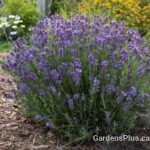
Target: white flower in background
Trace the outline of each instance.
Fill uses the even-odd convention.
[[[11,25],[8,23],[5,24],[6,27],[10,27]]]
[[[20,16],[16,15],[15,18],[15,20],[20,20],[22,18]]]
[[[19,20],[19,23],[23,23],[23,20]]]
[[[11,34],[9,35],[16,35],[17,33],[17,31],[13,31],[9,33]]]
[[[25,25],[21,25],[22,28],[25,28]]]
[[[17,29],[19,29],[17,30],[23,32],[21,31],[25,29],[22,29],[26,27],[23,23],[23,20],[21,20],[21,17],[17,15],[16,16],[14,15],[10,15],[7,17],[0,17],[0,29],[3,28],[6,32],[7,30],[7,33],[8,35],[13,37],[13,36],[17,35],[17,36],[21,33],[16,31]],[[22,30],[19,30],[20,29]]]
[[[20,23],[19,19],[18,21],[14,21],[13,24],[17,24],[16,25]]]
[[[33,31],[33,28],[31,27],[27,30],[29,31]]]
[[[13,29],[17,29],[17,26],[12,26]]]
[[[6,22],[7,21],[7,17],[0,17],[0,19],[2,22]]]
[[[12,19],[16,17],[14,15],[10,15],[9,18]]]
[[[10,27],[11,25],[7,22],[3,22],[3,26],[6,27]]]

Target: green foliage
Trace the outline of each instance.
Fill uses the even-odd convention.
[[[147,42],[150,46],[150,28],[145,36]]]
[[[10,44],[6,41],[1,41],[0,44],[0,52],[7,52],[11,49]]]
[[[51,10],[51,14],[53,14],[57,13],[64,17],[64,18],[68,18],[72,16],[76,13],[76,10],[79,6],[79,2],[82,0],[63,0],[65,1],[59,0],[54,0],[52,1]]]

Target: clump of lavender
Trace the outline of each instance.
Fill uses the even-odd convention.
[[[16,81],[18,85],[18,92],[23,104],[27,107],[31,114],[37,118],[43,121],[49,126],[48,122],[51,120],[51,124],[56,127],[53,129],[60,133],[67,140],[71,140],[86,135],[97,132],[102,135],[108,134],[125,133],[134,123],[139,106],[143,106],[144,102],[144,97],[142,102],[137,98],[143,93],[149,93],[149,64],[150,60],[149,55],[149,48],[144,44],[144,40],[137,31],[126,28],[122,22],[111,21],[109,22],[104,18],[95,17],[92,19],[77,14],[75,18],[68,20],[66,20],[57,15],[45,19],[39,22],[28,39],[18,39],[15,43],[15,52],[11,53],[9,58],[4,67],[5,69],[9,71],[16,77]],[[37,114],[42,114],[42,116],[47,116],[43,119]],[[105,115],[107,111],[109,114]]]

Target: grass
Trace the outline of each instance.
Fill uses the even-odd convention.
[[[6,41],[0,41],[0,53],[4,53],[10,51],[11,49],[11,48],[10,44]],[[1,66],[4,62],[3,59],[0,58],[0,64]]]
[[[6,52],[10,51],[11,47],[9,43],[6,41],[0,41],[0,53],[5,52]]]

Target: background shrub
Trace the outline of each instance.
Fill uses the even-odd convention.
[[[93,134],[97,133],[98,135],[119,134],[127,132],[135,126],[138,109],[144,106],[146,98],[150,98],[148,94],[150,90],[149,83],[147,82],[149,78],[149,48],[144,44],[144,40],[137,31],[127,29],[122,22],[111,21],[107,23],[105,18],[94,17],[92,20],[82,15],[76,15],[76,17],[70,20],[63,19],[59,16],[55,15],[43,20],[38,23],[33,32],[27,40],[23,39],[18,39],[15,44],[15,52],[10,54],[10,56],[4,67],[4,68],[12,73],[16,79],[18,86],[18,96],[27,112],[38,120],[44,122],[48,128],[54,129],[56,132],[60,133],[63,138],[68,141],[75,140],[80,140],[86,138],[91,138]]]
[[[27,2],[24,0],[5,0],[5,4],[3,8],[2,9],[3,12],[0,15],[0,16],[7,17],[9,15],[19,15],[22,19],[24,23],[24,24],[27,28],[27,29],[31,26],[35,25],[39,18],[39,12],[37,11],[37,7],[33,4],[31,2]]]
[[[80,3],[79,7],[77,8],[79,8],[79,12],[86,15],[90,16],[97,15],[101,15],[105,13],[103,12],[109,12],[107,8],[107,10],[103,7],[102,6],[100,0],[93,0],[95,1],[91,0],[82,0]]]
[[[50,10],[51,8],[51,14],[59,14],[65,18],[68,18],[73,16],[74,14],[75,16],[76,11],[79,6],[79,2],[81,2],[81,0],[62,0],[64,1],[60,0],[53,0],[52,3]]]
[[[80,12],[86,14],[99,14],[101,11],[105,10],[110,11],[112,16],[118,20],[123,20],[125,21],[127,26],[135,28],[137,28],[143,33],[147,32],[148,29],[150,29],[150,18],[149,20],[150,12],[150,4],[148,0],[125,0],[93,0],[83,0],[80,5]]]

